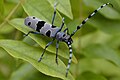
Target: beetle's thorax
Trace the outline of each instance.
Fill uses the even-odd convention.
[[[63,32],[59,32],[57,33],[55,38],[60,41],[66,42],[66,43],[70,42],[71,45],[73,41],[71,37],[69,37],[71,36]]]

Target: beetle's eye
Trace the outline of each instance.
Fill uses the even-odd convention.
[[[65,34],[62,36],[65,37]]]

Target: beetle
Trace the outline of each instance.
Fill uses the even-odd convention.
[[[81,24],[77,26],[77,28],[70,34],[69,35],[68,28],[64,29],[66,30],[61,31],[64,25],[64,18],[62,18],[62,23],[60,27],[58,27],[54,25],[54,21],[56,14],[56,3],[54,6],[54,14],[52,18],[52,24],[50,24],[40,19],[35,17],[36,16],[29,16],[25,18],[24,23],[25,25],[37,31],[29,31],[26,35],[27,37],[30,33],[35,34],[41,34],[45,36],[47,36],[53,39],[53,40],[46,45],[44,49],[42,54],[38,60],[39,63],[41,61],[44,54],[48,46],[49,46],[53,43],[55,39],[57,40],[56,45],[56,62],[58,65],[58,59],[57,61],[58,53],[59,41],[64,42],[66,43],[69,48],[69,58],[67,67],[66,71],[66,75],[65,76],[67,77],[71,62],[72,62],[72,48],[71,44],[73,43],[72,37],[85,23],[92,17],[101,9],[107,5],[109,5],[109,4],[113,7],[114,6],[110,3],[106,3],[107,4],[104,4],[97,9],[92,12],[92,14],[91,14],[84,20],[83,20]]]

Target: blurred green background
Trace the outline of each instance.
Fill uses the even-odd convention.
[[[116,80],[120,80],[120,0],[0,0],[0,80],[64,80]],[[74,41],[72,45],[73,49],[73,54],[74,54],[72,62],[70,69],[70,72],[67,78],[65,76],[66,66],[68,61],[69,55],[69,51],[65,43],[60,42],[58,65],[55,62],[55,43],[48,48],[44,56],[42,61],[39,63],[37,61],[41,54],[45,46],[51,39],[47,37],[39,35],[35,35],[31,34],[26,37],[22,36],[32,29],[27,27],[24,25],[24,21],[25,17],[30,16],[35,16],[49,23],[51,23],[52,18],[54,10],[54,3],[58,2],[57,7],[57,14],[55,20],[55,25],[59,27],[61,23],[62,19],[62,17],[65,17],[65,27],[68,27],[70,33],[75,30],[77,25],[78,25],[86,18],[87,18],[90,13],[105,3],[109,2],[114,5],[113,6],[113,7],[109,5],[103,8],[82,27],[73,37],[73,41]]]

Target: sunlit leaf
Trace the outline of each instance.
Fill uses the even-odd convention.
[[[22,59],[32,64],[36,69],[45,74],[48,75],[55,77],[57,77],[68,80],[73,80],[73,78],[70,74],[70,72],[68,78],[65,77],[65,72],[66,68],[63,62],[59,59],[58,62],[59,60],[59,65],[55,64],[55,55],[51,54],[52,53],[46,52],[49,54],[46,54],[46,55],[40,63],[37,62],[38,59],[41,54],[42,53],[40,48],[36,47],[35,49],[34,47],[29,45],[25,43],[20,41],[8,40],[0,40],[0,46],[4,49],[12,56],[16,58]]]
[[[38,79],[44,80],[42,79],[46,80],[51,79],[49,80],[54,80],[58,79],[59,80],[58,78],[54,78],[49,76],[43,75],[43,74],[38,72],[31,64],[26,63],[22,65],[17,69],[17,70],[13,72],[10,78],[10,80],[30,80],[28,79],[40,80]],[[60,78],[60,80],[61,80],[61,79]]]

